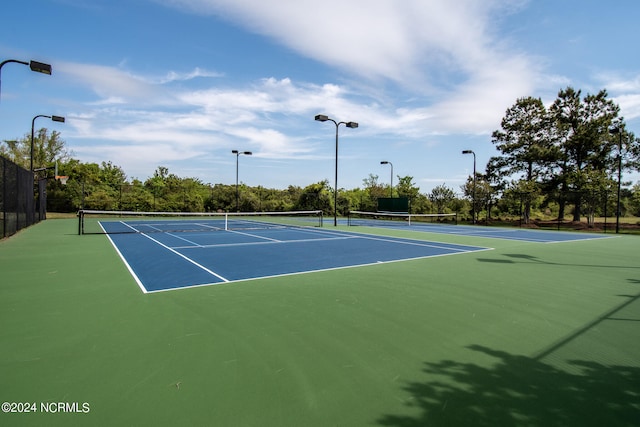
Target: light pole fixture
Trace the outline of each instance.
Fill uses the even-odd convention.
[[[464,150],[463,149],[462,154],[473,154],[473,176],[472,199],[472,208],[473,224],[477,223],[476,222],[476,156],[474,151],[472,150]]]
[[[354,129],[358,127],[358,123],[350,121],[351,122],[337,122],[325,115],[320,114],[315,116],[315,120],[322,122],[330,121],[334,123],[336,129],[335,138],[335,161],[334,200],[334,226],[337,226],[337,203],[338,183],[337,185],[338,177],[338,129],[340,124],[344,124],[346,127]]]
[[[621,195],[621,180],[622,158],[622,143],[623,131],[620,125],[614,128],[608,130],[610,134],[619,134],[618,147],[618,174],[617,191],[616,214],[616,234],[620,233],[619,232],[620,209]]]
[[[32,60],[29,62],[12,59],[4,61],[0,63],[0,78],[1,76],[1,70],[3,66],[7,63],[17,63],[25,65],[29,65],[32,71],[50,75],[52,74],[52,69],[51,65],[44,63]],[[1,84],[1,78],[0,80],[0,86]]]
[[[48,118],[52,119],[52,121],[64,123],[65,121],[65,117],[53,115],[52,116],[44,115],[37,115],[32,119],[31,134],[31,138],[30,161],[30,169],[32,172],[34,171],[33,164],[34,138],[34,132],[35,120],[40,117]]]
[[[393,198],[393,165],[391,162],[387,161],[381,161],[380,163],[381,165],[385,164],[389,164],[391,167],[390,190],[390,197]]]
[[[239,212],[239,193],[238,174],[239,156],[242,155],[252,155],[252,151],[244,151],[232,150],[232,153],[236,155],[236,212]]]

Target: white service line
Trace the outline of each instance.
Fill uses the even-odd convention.
[[[359,234],[358,237],[365,239],[381,241],[402,244],[418,246],[440,248],[453,251],[466,253],[470,250],[462,248],[448,247],[446,243],[438,244],[433,244],[434,242],[423,241],[403,238],[397,238],[391,237],[387,238],[381,237],[373,237],[373,235],[363,234]],[[468,247],[481,248],[477,246],[459,245]],[[491,249],[482,247],[481,249]]]
[[[354,239],[361,238],[358,236],[343,236],[341,237],[333,237],[310,239],[284,240],[280,240],[266,241],[252,242],[232,243],[228,243],[207,245],[185,246],[173,246],[173,249],[183,249],[206,248],[231,247],[238,246],[248,246],[272,244],[304,243],[308,242],[311,243],[321,241],[341,240]]]
[[[224,281],[225,282],[229,282],[229,280],[222,276],[221,276],[191,259],[168,246],[153,238],[144,233],[140,233],[145,237],[149,239],[179,256],[210,274]]]
[[[269,238],[267,237],[256,235],[249,233],[242,232],[234,230],[227,230],[230,232],[251,237],[262,239],[274,242],[281,242],[281,240]]]
[[[166,233],[166,234],[176,238],[177,239],[182,240],[196,247],[203,247],[203,246],[195,242],[179,236],[174,233]]]
[[[126,222],[124,221],[119,221],[120,223],[129,228],[135,231],[136,232],[140,232],[140,231]],[[104,230],[104,228],[102,226],[102,224],[100,224],[102,229]],[[106,234],[106,231],[105,232]]]

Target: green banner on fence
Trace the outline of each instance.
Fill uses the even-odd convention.
[[[377,211],[382,212],[400,212],[405,213],[409,212],[409,201],[408,197],[399,197],[395,198],[378,198],[378,204]]]

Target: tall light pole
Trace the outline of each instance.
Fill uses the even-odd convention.
[[[620,233],[619,232],[620,209],[621,189],[621,180],[622,158],[622,143],[623,131],[620,125],[615,128],[609,129],[610,134],[619,134],[618,147],[618,173],[617,192],[616,215],[616,234]]]
[[[389,164],[391,167],[391,171],[390,188],[390,197],[393,198],[393,165],[391,162],[387,161],[381,161],[380,163],[381,165],[385,164]]]
[[[338,129],[340,124],[344,124],[346,127],[354,129],[358,127],[358,122],[337,122],[325,115],[316,115],[314,120],[322,122],[330,121],[334,123],[336,128],[335,139],[335,175],[334,186],[335,184],[334,193],[334,226],[337,226],[337,203],[338,183],[337,185],[338,177]]]
[[[64,123],[65,121],[65,117],[52,115],[53,116],[43,115],[37,115],[32,119],[31,134],[31,138],[30,161],[30,169],[33,173],[34,168],[33,165],[33,160],[34,154],[33,156],[34,146],[34,132],[35,120],[40,117],[49,118],[56,122],[60,122]]]
[[[472,208],[473,224],[477,223],[476,222],[476,156],[474,151],[472,150],[464,150],[463,149],[462,154],[473,154],[473,176],[472,199]]]
[[[232,150],[232,153],[236,155],[236,212],[239,212],[239,197],[238,176],[239,156],[242,155],[252,155],[252,151],[244,151]]]
[[[8,63],[17,63],[25,65],[29,65],[32,71],[50,75],[52,74],[52,69],[51,65],[32,60],[29,62],[12,59],[4,61],[0,63],[0,78],[1,76],[1,70],[4,65]],[[0,87],[1,85],[1,78],[0,80]]]

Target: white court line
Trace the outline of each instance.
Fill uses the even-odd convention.
[[[296,231],[301,231],[308,234],[324,234],[336,237],[328,238],[301,239],[289,240],[281,240],[267,237],[245,232],[241,232],[236,230],[226,230],[229,232],[259,239],[267,240],[267,242],[252,242],[230,243],[204,245],[189,241],[189,240],[175,236],[180,239],[184,240],[188,243],[192,243],[195,247],[202,248],[228,247],[233,246],[248,246],[260,244],[275,243],[294,243],[320,241],[357,238],[356,233],[342,232],[334,232],[318,230],[318,231],[305,228],[295,228]],[[188,249],[193,248],[193,246],[171,246],[175,249]],[[344,233],[348,234],[346,237]]]
[[[457,248],[445,246],[447,243],[437,244],[432,244],[438,242],[429,242],[417,240],[413,241],[404,241],[392,240],[396,238],[375,238],[368,235],[361,237],[363,238],[371,240],[383,241],[387,242],[418,246],[427,247],[431,247],[440,249],[444,249],[463,253],[470,252],[474,252],[477,250],[470,251],[467,249],[461,248]],[[458,245],[469,248],[492,249],[490,248],[467,245]],[[409,240],[414,240],[412,239],[408,239],[398,238],[396,239]]]
[[[407,241],[439,243],[425,240],[407,237],[386,236],[359,231],[349,231],[345,230],[327,231],[323,230],[313,231],[310,230],[311,233],[320,233],[338,236],[350,235],[373,239],[377,237],[381,239],[386,239],[392,242],[396,242],[396,240],[390,240],[393,239]],[[427,228],[424,226],[419,226],[410,229],[408,225],[406,228],[400,227],[393,227],[394,230],[405,231],[419,231],[421,227]],[[486,248],[483,246],[458,244],[458,246],[464,246],[476,248]],[[455,234],[448,232],[436,233],[437,234]],[[389,229],[388,227],[377,227],[378,228]],[[377,228],[375,227],[369,227],[372,228]]]
[[[123,255],[109,234],[106,234],[107,237],[125,265],[128,270],[136,282],[143,293],[150,293],[145,287]]]
[[[141,232],[140,231],[126,222],[124,221],[118,221],[122,224],[127,227],[128,227],[133,230],[137,233]],[[101,222],[100,224],[101,228],[103,228]],[[106,234],[106,231],[105,232]]]
[[[242,232],[234,230],[227,230],[229,231],[236,234],[245,235],[251,237],[262,239],[274,242],[281,242],[281,240],[274,239],[262,236],[256,235],[250,233]]]
[[[203,247],[203,246],[195,242],[179,236],[174,234],[175,233],[164,233],[166,234],[176,238],[184,241],[191,244],[192,246],[199,247]]]
[[[213,231],[220,231],[225,230],[221,227],[219,227],[203,223],[196,223],[196,225],[201,226],[205,228],[211,229]]]
[[[212,275],[220,279],[225,282],[229,282],[229,280],[222,276],[221,276],[209,269],[200,264],[186,256],[182,254],[153,238],[144,233],[140,233],[145,237],[149,239],[179,256],[203,270]]]
[[[602,237],[596,237],[579,239],[565,240],[551,241],[547,241],[543,243],[552,244],[565,243],[569,242],[586,241],[597,240],[604,239],[617,238],[622,236],[618,236],[610,235],[612,236]]]
[[[462,252],[468,252],[467,250],[459,248],[454,248],[446,246],[449,243],[428,241],[418,239],[414,239],[406,237],[384,236],[373,234],[359,232],[343,231],[338,231],[334,232],[327,232],[336,235],[345,235],[345,234],[368,239],[385,241],[393,243],[397,243],[429,247],[440,248]],[[482,246],[457,244],[457,246],[463,246],[469,248],[476,248],[481,250],[488,249],[494,249]]]
[[[253,242],[231,243],[220,244],[204,245],[198,245],[197,248],[212,248],[223,247],[246,246],[274,244],[302,243],[310,242],[323,241],[339,240],[354,239],[361,238],[358,236],[343,236],[339,237],[334,237],[311,239],[282,240],[265,241]],[[196,248],[193,246],[174,246],[173,249],[191,249]]]
[[[249,242],[205,245],[197,245],[198,248],[211,248],[222,247],[245,246],[259,245],[279,243],[280,244],[338,240],[355,239],[365,239],[406,245],[410,245],[424,247],[429,247],[453,251],[463,253],[470,252],[467,248],[478,248],[471,251],[479,249],[490,249],[490,248],[468,245],[457,245],[458,247],[451,247],[446,243],[432,242],[408,238],[386,237],[375,237],[371,235],[363,233],[340,231],[341,232],[332,232],[310,231],[310,233],[314,234],[318,233],[331,235],[335,237],[308,239],[282,240],[272,239],[247,233],[237,233],[253,237],[270,240],[266,242]],[[172,248],[181,250],[194,248],[193,246],[175,246]],[[464,246],[464,248],[459,247]]]

